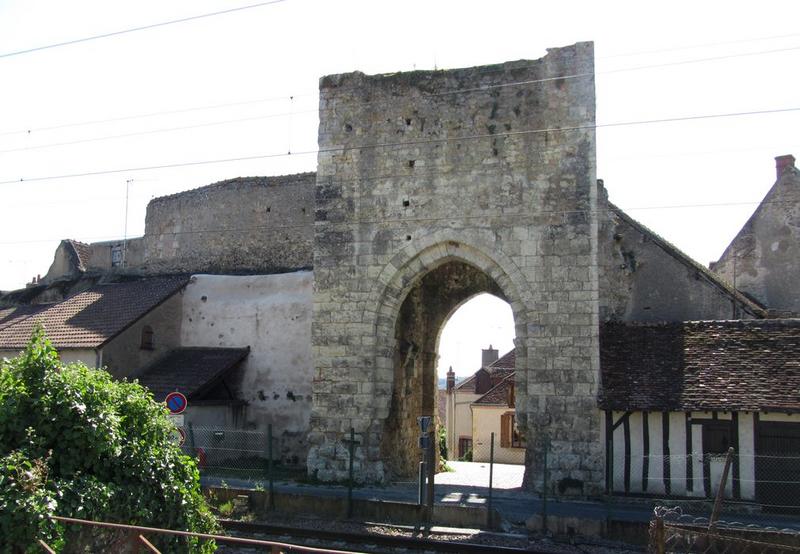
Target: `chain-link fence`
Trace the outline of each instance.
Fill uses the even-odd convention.
[[[742,454],[731,452],[722,454],[654,455],[638,455],[627,453],[620,459],[612,460],[607,474],[607,486],[611,496],[646,496],[681,502],[686,506],[701,505],[714,499],[721,488],[724,508],[728,511],[757,511],[775,513],[800,513],[800,456],[785,456]]]
[[[280,441],[273,434],[271,425],[264,431],[214,427],[203,427],[190,425],[184,428],[185,438],[183,445],[184,452],[196,459],[201,476],[225,479],[242,479],[253,482],[263,482],[276,479],[294,479],[303,477],[305,473],[305,465],[288,463],[284,456],[280,456]]]

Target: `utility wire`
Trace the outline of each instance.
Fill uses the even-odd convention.
[[[198,124],[147,130],[114,135],[108,135],[55,143],[51,143],[1,150],[0,154],[33,150],[56,147],[108,140],[185,130],[211,127],[223,125],[290,116],[313,113],[317,113],[318,110],[307,110],[294,112],[270,114],[241,118],[202,123]]]
[[[544,210],[533,212],[506,213],[493,215],[482,214],[470,215],[461,214],[448,217],[413,217],[369,219],[361,219],[350,222],[341,222],[340,225],[363,224],[361,225],[391,223],[432,223],[444,221],[482,220],[488,222],[493,219],[524,218],[547,215],[567,216],[579,214],[590,215],[599,215],[609,213],[616,213],[616,209],[610,207],[605,209],[585,210],[576,209],[568,210]],[[241,233],[268,230],[272,231],[305,230],[313,229],[313,223],[305,224],[273,224],[253,225],[241,227],[216,227],[168,232],[162,233],[169,236],[194,235],[208,233]],[[630,208],[626,208],[623,212],[651,210],[664,210],[702,208],[747,206],[768,205],[794,205],[789,201],[749,201],[745,202],[728,202],[693,204],[643,206]],[[60,238],[20,240],[16,241],[0,241],[0,246],[9,245],[43,243],[64,240]],[[83,241],[91,240],[100,242],[122,240],[119,236],[104,235],[98,236],[83,237]],[[127,240],[140,239],[144,237],[135,237]],[[333,223],[334,227],[340,223]]]
[[[642,55],[656,54],[679,51],[730,45],[765,41],[799,37],[800,34],[793,33],[791,34],[775,35],[771,36],[732,40],[681,46],[631,52],[625,52],[598,57],[597,59],[610,59],[622,57],[630,57]]]
[[[296,96],[278,96],[216,104],[153,112],[102,119],[91,120],[24,129],[0,132],[0,136],[19,134],[31,134],[37,132],[56,130],[67,128],[139,119],[143,119],[165,115],[171,115],[192,112],[247,105],[285,100],[291,100],[298,97],[307,96],[311,96],[311,94]],[[318,93],[314,92],[313,95]]]
[[[359,144],[293,152],[264,154],[227,158],[214,159],[104,170],[89,171],[76,173],[28,178],[22,178],[0,181],[0,185],[102,175],[118,173],[214,164],[303,155],[342,152],[350,150],[392,148],[407,146],[418,146],[463,141],[522,136],[535,134],[564,132],[628,126],[636,126],[654,124],[759,115],[800,111],[800,107],[700,115],[598,124],[576,125],[575,126],[534,129],[496,133],[476,134],[457,137],[423,139],[407,141]]]
[[[160,27],[181,23],[227,14],[278,3],[286,2],[288,0],[270,0],[264,2],[203,14],[150,24],[97,35],[26,49],[0,54],[0,59],[76,44],[97,40]]]
[[[422,93],[421,97],[435,97],[462,93],[485,92],[503,88],[602,75],[613,74],[650,69],[716,61],[741,57],[746,57],[800,50],[800,46],[736,54],[630,67],[598,72],[586,72],[504,83],[468,88],[459,88],[433,93]],[[34,128],[0,132],[0,136],[23,134],[97,124],[183,113],[281,100],[289,100],[316,95],[318,91],[250,100],[201,106],[111,118],[61,124]],[[479,74],[483,74],[524,69],[530,69],[533,65],[514,67],[490,67],[479,70]],[[392,101],[380,100],[367,100],[359,104],[393,105]],[[344,90],[354,90],[358,87],[338,87],[337,92]],[[294,115],[305,112],[288,112],[284,115]]]

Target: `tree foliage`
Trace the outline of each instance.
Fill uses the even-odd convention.
[[[0,365],[0,552],[42,551],[33,545],[39,537],[58,550],[74,551],[92,546],[90,541],[114,541],[113,533],[90,532],[75,525],[64,526],[48,518],[54,515],[202,532],[214,531],[215,523],[200,492],[198,471],[193,460],[182,454],[171,438],[173,427],[166,417],[165,408],[154,402],[149,392],[138,384],[114,380],[107,372],[88,368],[81,363],[62,366],[56,352],[39,329],[21,355]],[[213,552],[213,543],[176,538],[150,536],[162,552]]]

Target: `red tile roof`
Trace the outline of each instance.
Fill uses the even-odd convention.
[[[45,309],[49,306],[46,305],[25,305],[21,306],[11,307],[0,309],[0,330],[4,329],[21,321],[28,317]]]
[[[91,248],[89,244],[83,243],[72,239],[68,239],[64,242],[68,242],[71,246],[76,257],[76,267],[79,271],[84,272],[89,268],[89,260],[91,252]]]
[[[706,321],[663,324],[603,324],[600,334],[601,376],[602,385],[598,400],[601,408],[617,410],[687,411],[747,411],[800,412],[800,320],[781,320]]]
[[[490,372],[493,387],[498,384],[507,377],[509,373],[515,371],[515,350],[513,349],[485,368]],[[456,384],[455,388],[466,392],[468,388],[475,388],[475,380],[478,372]]]
[[[26,317],[21,317],[9,325],[0,328],[0,349],[11,349],[24,348],[37,324],[41,324],[55,348],[97,348],[107,342],[182,288],[189,280],[185,277],[162,277],[134,281],[96,285],[55,304],[36,306],[41,309]]]
[[[193,347],[191,348],[180,348],[172,351],[149,368],[138,380],[152,392],[156,401],[163,401],[169,392],[180,391],[189,399],[199,399],[216,385],[249,354],[250,348],[211,348]]]
[[[495,405],[508,406],[509,404],[511,391],[514,385],[514,378],[515,372],[511,371],[510,373],[505,373],[505,377],[496,385],[486,393],[475,401],[473,404],[488,405]]]

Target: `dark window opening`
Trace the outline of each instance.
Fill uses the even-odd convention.
[[[472,449],[472,439],[467,437],[460,437],[458,441],[458,458],[461,459],[466,458],[467,454],[471,455]]]
[[[725,454],[732,445],[732,426],[730,422],[720,421],[719,422],[707,423],[703,424],[703,452],[707,454]]]
[[[141,335],[141,343],[140,348],[144,350],[154,350],[154,333],[152,327],[148,325],[143,327]]]

